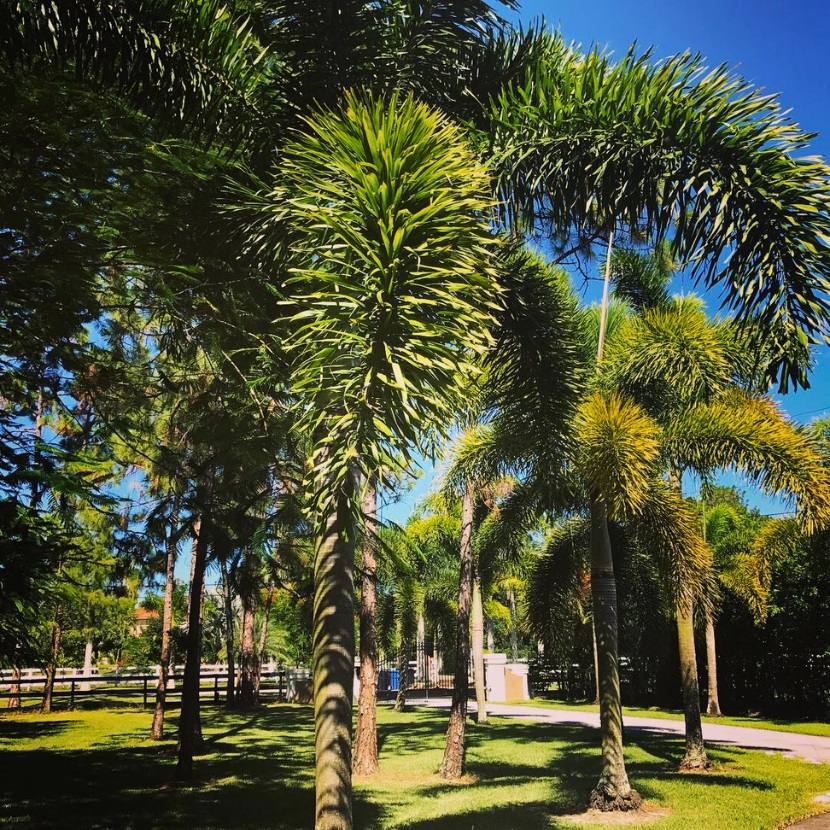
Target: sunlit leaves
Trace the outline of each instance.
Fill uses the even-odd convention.
[[[672,236],[674,255],[690,263],[706,285],[723,284],[726,302],[743,320],[753,316],[778,333],[768,373],[784,388],[805,384],[803,346],[826,338],[830,276],[830,201],[827,166],[821,160],[799,156],[810,137],[785,116],[774,97],[765,95],[724,66],[707,71],[700,57],[686,54],[658,62],[631,53],[618,63],[597,50],[585,54],[565,46],[558,35],[539,35],[550,39],[547,53],[521,81],[499,95],[492,108],[492,124],[506,212],[531,224],[541,222],[557,236],[605,222],[643,229],[657,238]]]
[[[753,398],[734,390],[710,403],[702,403],[678,414],[667,426],[664,438],[664,452],[673,465],[701,470],[731,468],[739,470],[751,478],[768,494],[783,493],[796,501],[801,519],[808,531],[827,524],[830,514],[830,478],[815,445],[805,431],[785,418],[776,404],[770,398]]]
[[[119,3],[96,0],[4,0],[0,6],[0,53],[13,68],[22,66],[29,70],[71,69],[84,81],[118,92],[142,110],[164,118],[189,132],[214,133],[221,124],[227,137],[236,140],[246,135],[261,117],[256,99],[267,76],[262,65],[264,54],[246,23],[215,0],[131,0]]]
[[[293,315],[286,347],[294,359],[292,388],[303,408],[302,427],[315,436],[318,448],[326,447],[325,463],[314,471],[322,499],[342,484],[355,468],[388,469],[405,465],[413,448],[422,445],[430,429],[448,425],[461,402],[465,380],[477,372],[476,363],[489,346],[497,299],[492,264],[494,241],[487,223],[491,203],[488,194],[489,174],[464,145],[460,132],[438,114],[410,98],[385,101],[348,95],[341,111],[319,113],[307,121],[307,131],[285,149],[271,196],[261,206],[285,229],[290,267],[285,289]]]
[[[578,452],[576,466],[587,488],[603,499],[613,517],[622,518],[641,513],[645,505],[655,473],[655,464],[659,456],[660,442],[660,428],[639,405],[616,394],[605,396],[595,392],[580,407],[574,422]]]

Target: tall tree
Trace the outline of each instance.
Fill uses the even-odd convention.
[[[484,348],[493,291],[486,253],[492,242],[485,218],[488,207],[487,175],[465,147],[457,130],[424,106],[393,96],[388,103],[349,97],[341,113],[323,113],[308,122],[308,133],[285,150],[279,183],[261,197],[261,209],[278,233],[288,220],[292,257],[297,264],[287,285],[298,310],[290,343],[297,355],[293,387],[305,407],[302,424],[313,439],[314,511],[318,537],[315,570],[315,713],[317,756],[317,830],[351,827],[351,706],[353,663],[353,546],[356,537],[354,475],[401,467],[427,431],[447,421],[461,389],[460,377],[471,354]],[[449,292],[454,296],[452,313],[445,304]]]

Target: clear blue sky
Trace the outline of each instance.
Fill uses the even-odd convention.
[[[710,65],[728,63],[747,79],[771,93],[779,93],[782,104],[805,131],[820,133],[811,146],[811,153],[830,158],[830,90],[827,55],[830,50],[830,2],[823,0],[702,0],[687,3],[675,0],[560,0],[527,0],[517,13],[507,16],[525,23],[543,17],[567,39],[586,46],[596,44],[622,56],[635,41],[639,50],[652,46],[656,59],[687,50],[701,53]],[[795,419],[805,422],[830,410],[830,349],[824,348],[817,353],[817,365],[811,380],[811,389],[780,399],[784,407]],[[434,475],[428,470],[405,501],[382,511],[385,517],[403,523],[414,501],[426,492]],[[783,509],[779,503],[768,501],[746,490],[751,502],[767,513]]]

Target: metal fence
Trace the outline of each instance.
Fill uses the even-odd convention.
[[[377,690],[378,698],[382,700],[394,699],[401,690],[411,699],[428,699],[432,697],[452,696],[454,676],[454,669],[446,663],[443,657],[428,639],[414,647],[388,655],[380,655],[377,664],[378,673]]]

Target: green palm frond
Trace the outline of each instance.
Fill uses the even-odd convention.
[[[631,522],[631,530],[638,537],[640,549],[649,551],[655,559],[657,571],[669,594],[674,600],[691,597],[705,597],[704,586],[708,578],[712,562],[712,551],[700,534],[700,517],[675,489],[662,479],[652,480],[644,497],[641,510]]]
[[[830,478],[816,447],[805,430],[788,420],[774,401],[768,398],[754,398],[738,391],[732,391],[709,403],[691,407],[667,424],[663,442],[663,450],[670,463],[679,468],[689,467],[699,470],[722,468],[735,468],[752,478],[767,494],[782,494],[795,500],[801,518],[808,531],[825,525],[830,518]]]
[[[830,278],[830,168],[819,159],[801,156],[811,136],[786,117],[774,96],[766,95],[723,66],[708,70],[699,56],[685,54],[654,63],[650,53],[638,56],[632,51],[619,62],[596,50],[586,53],[551,45],[551,58],[539,61],[523,80],[497,96],[491,107],[492,139],[497,150],[500,187],[508,215],[549,226],[557,236],[611,221],[644,231],[657,240],[673,233],[673,256],[690,263],[705,286],[723,285],[726,303],[743,320],[755,317],[778,333],[768,371],[783,387],[804,385],[803,345],[826,340]]]
[[[528,451],[554,458],[565,451],[566,426],[572,415],[586,376],[587,365],[580,352],[581,324],[576,300],[565,272],[549,266],[537,255],[524,248],[513,248],[505,258],[500,276],[502,307],[498,313],[495,346],[487,358],[487,381],[484,391],[486,408],[494,413],[495,435],[502,438],[508,456],[521,454],[517,444],[524,444]],[[529,445],[535,439],[539,442],[535,449]]]
[[[116,90],[143,111],[166,118],[188,132],[214,132],[219,125],[229,140],[237,140],[255,127],[264,128],[265,117],[260,99],[268,78],[263,52],[246,19],[237,16],[216,0],[151,0],[147,2],[106,2],[99,0],[61,0],[57,2],[36,2],[32,0],[4,0],[0,5],[0,52],[12,70],[40,71],[71,69],[79,79],[105,89]]]
[[[676,297],[664,305],[646,310],[639,316],[631,316],[609,341],[608,358],[605,363],[603,375],[615,387],[645,403],[655,416],[695,402],[710,400],[733,380],[733,350],[734,342],[729,325],[713,325],[707,318],[701,301],[694,297]]]
[[[577,452],[575,465],[586,486],[604,501],[612,517],[620,519],[641,513],[648,498],[660,451],[660,428],[639,405],[616,394],[604,396],[597,391],[585,401],[578,411],[574,424]]]
[[[612,253],[612,267],[611,276],[614,288],[614,297],[627,303],[640,314],[647,309],[663,307],[669,303],[668,286],[676,267],[667,244],[664,243],[645,253],[631,248],[615,247]]]
[[[299,426],[317,437],[319,452],[313,474],[318,483],[317,504],[348,481],[355,465],[394,470],[409,465],[413,448],[421,446],[430,429],[445,429],[462,402],[466,379],[477,372],[476,360],[488,350],[497,296],[491,253],[495,241],[486,222],[491,204],[488,173],[467,148],[459,131],[434,111],[408,98],[393,97],[387,102],[348,95],[342,111],[319,113],[307,121],[307,132],[286,148],[274,188],[263,200],[263,211],[271,214],[276,225],[286,225],[293,264],[285,289],[294,313],[286,347],[295,358],[292,389],[303,407]]]
[[[533,636],[549,643],[568,636],[568,622],[575,615],[585,617],[589,611],[590,595],[587,589],[589,570],[589,523],[584,519],[578,518],[567,521],[555,528],[549,537],[543,552],[536,561],[529,575],[526,599],[526,614],[528,627]]]
[[[594,304],[587,308],[581,309],[580,315],[582,334],[582,354],[586,365],[596,366],[601,318],[601,304]],[[619,331],[624,328],[632,312],[631,306],[626,302],[612,296],[607,308],[606,325],[606,342],[610,345],[618,335]]]

